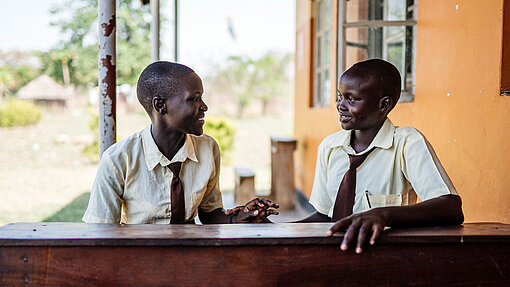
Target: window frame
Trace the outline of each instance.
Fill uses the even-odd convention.
[[[337,60],[336,64],[337,75],[340,76],[345,71],[346,45],[346,28],[378,28],[396,26],[408,28],[410,25],[413,29],[412,53],[412,76],[413,88],[412,92],[402,90],[399,102],[414,102],[416,71],[416,46],[417,16],[418,0],[414,0],[415,12],[414,19],[408,20],[366,20],[354,22],[346,22],[347,2],[348,0],[337,0],[337,40],[336,44],[337,50]],[[338,82],[334,85],[337,86]]]
[[[312,30],[313,55],[312,64],[312,78],[313,86],[310,107],[315,108],[322,108],[329,107],[331,104],[330,97],[323,99],[322,96],[323,91],[320,86],[322,82],[322,87],[326,87],[328,85],[332,88],[332,62],[333,58],[331,56],[334,48],[333,47],[334,25],[333,8],[334,0],[312,0],[312,12],[314,20]],[[330,14],[331,20],[329,25],[330,26],[322,29],[319,25],[320,2],[325,1],[331,1],[331,8]],[[331,48],[329,57],[330,62],[321,64],[321,55],[324,51],[319,51],[319,43],[322,37],[325,37],[328,31],[330,32],[331,42],[330,41]],[[322,79],[325,72],[329,72],[329,83],[323,83]]]

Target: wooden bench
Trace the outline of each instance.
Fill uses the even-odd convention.
[[[126,225],[63,223],[13,223],[0,228],[0,285],[11,286],[31,285],[38,286],[273,286],[361,286],[385,285],[458,286],[475,285],[510,286],[510,225],[495,223],[474,223],[461,226],[386,230],[376,245],[367,247],[362,255],[356,254],[351,250],[345,252],[338,249],[343,236],[325,237],[331,223],[258,224],[192,225]]]

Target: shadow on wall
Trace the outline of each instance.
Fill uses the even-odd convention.
[[[80,195],[64,207],[54,214],[44,219],[43,222],[82,222],[82,218],[85,211],[87,207],[90,195],[90,192],[85,192]]]

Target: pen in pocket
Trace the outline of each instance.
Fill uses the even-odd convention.
[[[369,198],[369,191],[367,190],[365,190],[365,194],[369,208],[372,208],[371,205]]]

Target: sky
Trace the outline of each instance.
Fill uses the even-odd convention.
[[[0,0],[0,51],[25,50],[46,50],[58,42],[58,30],[49,25],[51,14],[50,16],[49,10],[52,5],[56,5],[63,1],[51,0],[22,0],[16,1]]]
[[[295,43],[295,0],[179,0],[179,62],[184,63],[194,68],[197,72],[203,69],[207,69],[211,63],[220,61],[230,55],[246,55],[257,57],[269,51],[293,52]],[[59,39],[59,31],[54,27],[50,26],[51,16],[49,12],[51,7],[65,3],[65,0],[0,0],[0,51],[26,50],[47,50],[56,45]],[[163,14],[169,19],[166,26],[162,27],[161,38],[162,45],[161,56],[162,60],[173,60],[173,29],[171,25],[173,20],[173,0],[160,0]],[[228,31],[228,19],[230,19],[236,37],[234,40]]]

